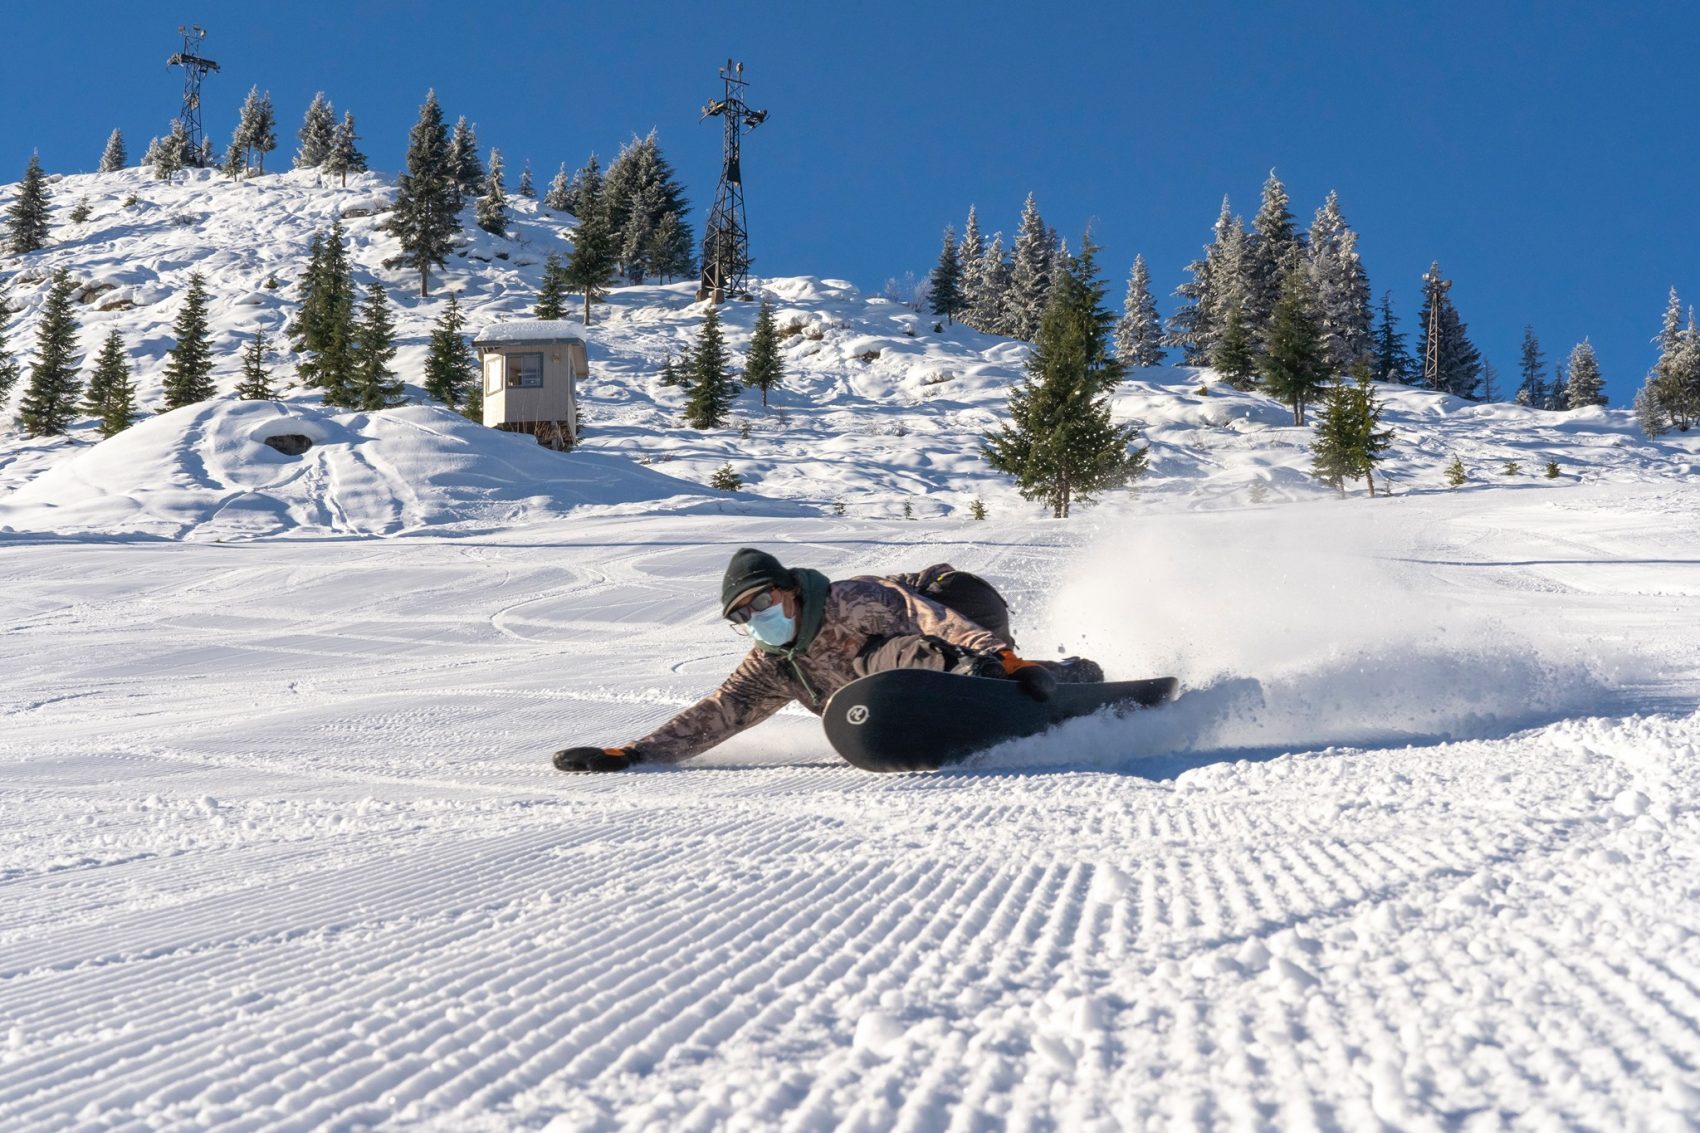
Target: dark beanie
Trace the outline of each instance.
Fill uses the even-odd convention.
[[[785,588],[796,588],[796,577],[771,554],[752,548],[741,548],[733,555],[724,575],[722,587],[722,617],[726,616],[737,599],[755,589],[773,586]]]

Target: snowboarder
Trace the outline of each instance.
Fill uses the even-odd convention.
[[[1034,699],[1046,700],[1059,681],[1098,681],[1104,678],[1096,663],[1080,658],[1044,663],[1019,658],[1008,630],[1007,607],[988,583],[942,564],[913,575],[884,578],[864,576],[833,582],[816,570],[784,567],[772,554],[746,547],[734,553],[722,580],[722,615],[755,645],[720,688],[645,737],[620,747],[572,747],[555,753],[554,766],[564,771],[615,772],[640,762],[677,763],[697,755],[769,717],[794,700],[819,715],[832,692],[858,678],[892,669],[912,668],[1013,679]],[[971,620],[962,610],[971,609],[980,620]]]

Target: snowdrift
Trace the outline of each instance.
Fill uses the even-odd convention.
[[[0,501],[0,530],[147,535],[171,539],[241,539],[281,535],[387,535],[430,528],[481,529],[529,522],[587,508],[599,513],[725,511],[768,515],[809,514],[810,508],[708,489],[648,469],[617,455],[580,451],[564,454],[541,448],[531,437],[492,430],[445,409],[418,405],[371,413],[334,414],[310,405],[222,400],[191,405],[157,416],[65,459]]]

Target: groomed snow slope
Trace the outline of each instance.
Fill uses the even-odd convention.
[[[0,1127],[9,1129],[854,1130],[1101,1129],[1693,1129],[1700,1109],[1700,645],[1700,489],[1671,481],[1490,490],[1199,512],[1177,497],[1058,523],[589,515],[460,539],[114,543],[0,534]],[[1191,690],[1174,706],[1125,721],[1088,720],[937,775],[872,777],[835,762],[812,718],[790,711],[693,764],[601,777],[562,777],[544,759],[556,745],[627,740],[712,686],[735,662],[740,645],[713,616],[719,570],[742,543],[842,576],[950,560],[1007,584],[1028,652],[1078,648],[1130,676],[1175,668]]]
[[[662,362],[694,344],[702,314],[691,283],[618,288],[586,331],[593,373],[582,389],[585,449],[648,463],[675,478],[701,485],[728,463],[753,494],[865,519],[963,514],[977,496],[1002,518],[1041,515],[980,457],[981,438],[1004,419],[1009,389],[1021,376],[1026,345],[954,325],[934,333],[935,320],[830,279],[786,278],[757,281],[777,306],[788,378],[766,409],[755,391],[742,394],[727,428],[699,431],[680,427],[681,392],[659,385]],[[157,409],[170,328],[191,271],[207,276],[220,390],[236,388],[241,345],[261,326],[281,345],[274,375],[287,385],[295,376],[282,331],[299,298],[296,284],[313,233],[343,215],[358,284],[381,279],[397,307],[398,371],[419,399],[427,332],[453,290],[475,330],[493,321],[530,316],[546,254],[567,249],[572,219],[516,198],[508,236],[492,237],[466,219],[460,245],[426,299],[418,298],[416,276],[383,266],[400,248],[380,227],[394,189],[378,174],[361,175],[342,188],[299,170],[233,184],[204,171],[169,185],[131,171],[61,177],[51,186],[57,221],[50,247],[8,265],[7,293],[22,310],[7,329],[13,350],[27,364],[48,276],[62,265],[80,282],[82,342],[91,357],[109,330],[119,329],[136,359],[144,408]],[[1647,441],[1624,410],[1589,410],[1560,415],[1505,405],[1480,406],[1392,385],[1383,389],[1397,443],[1382,472],[1395,491],[1437,489],[1454,453],[1482,480],[1528,484],[1556,459],[1564,480],[1658,480],[1691,476],[1700,457],[1700,436]],[[1141,425],[1153,451],[1146,487],[1207,508],[1323,494],[1309,475],[1311,431],[1292,427],[1288,410],[1260,395],[1233,393],[1197,369],[1158,367],[1134,372],[1116,399],[1118,417]],[[77,426],[73,441],[24,439],[13,421],[23,382],[0,412],[0,498],[93,443],[93,422]],[[753,328],[754,304],[733,302],[723,308],[729,343],[739,357]],[[52,530],[53,516],[0,519],[18,528]],[[322,496],[304,514],[331,513],[351,505]],[[291,413],[317,404],[294,389],[283,400]],[[72,225],[67,215],[78,200],[89,204],[90,220]],[[1521,462],[1518,478],[1502,475],[1507,460]]]

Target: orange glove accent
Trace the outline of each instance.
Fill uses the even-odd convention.
[[[1022,669],[1039,667],[1036,662],[1020,658],[1012,649],[1006,648],[999,651],[997,656],[1006,674],[1011,675]]]

